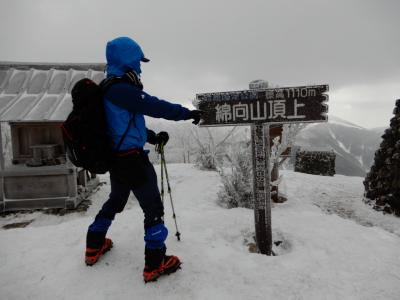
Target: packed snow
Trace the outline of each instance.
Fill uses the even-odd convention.
[[[273,246],[277,256],[267,256],[249,252],[249,244],[253,242],[254,226],[253,210],[243,208],[227,209],[217,204],[217,192],[221,188],[218,172],[202,171],[189,164],[170,164],[169,171],[181,241],[176,241],[170,203],[166,202],[166,222],[170,231],[167,242],[168,252],[179,256],[183,262],[182,270],[145,285],[142,278],[144,244],[143,239],[142,213],[137,202],[132,196],[124,212],[118,215],[109,233],[114,242],[114,248],[109,252],[93,267],[87,267],[84,263],[85,234],[87,227],[108,195],[110,187],[107,176],[102,176],[101,180],[105,182],[92,197],[92,204],[88,211],[60,216],[44,214],[40,212],[8,215],[0,218],[0,228],[8,224],[26,221],[33,221],[26,228],[0,229],[1,246],[0,251],[0,299],[375,299],[400,299],[400,219],[374,211],[361,201],[363,192],[362,178],[341,176],[325,177],[282,171],[284,177],[280,189],[288,198],[288,202],[273,205],[272,220],[274,241],[280,246]]]

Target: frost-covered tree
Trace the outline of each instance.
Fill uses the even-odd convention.
[[[209,128],[205,128],[206,136],[200,135],[198,129],[192,129],[191,133],[193,138],[197,145],[196,158],[196,163],[201,169],[212,170],[217,170],[218,164],[222,163],[223,157],[225,150],[226,143],[230,137],[231,138],[235,131],[237,127],[233,127],[229,132],[225,133],[219,142],[216,142],[216,139]]]
[[[253,187],[252,183],[253,177],[251,143],[249,139],[240,143],[233,144],[224,156],[229,167],[219,167],[218,169],[221,175],[223,187],[218,195],[219,201],[224,205],[230,208],[235,207],[240,207],[253,208]],[[275,202],[283,202],[282,198],[278,192],[278,187],[280,180],[278,169],[285,159],[281,156],[287,149],[293,145],[296,134],[305,126],[301,124],[283,125],[282,138],[278,136],[273,139],[270,155],[271,189],[271,199]]]
[[[197,148],[195,151],[196,158],[195,159],[196,165],[202,169],[211,170],[217,170],[218,164],[222,163],[223,157],[225,150],[226,143],[234,134],[237,128],[236,126],[226,132],[224,129],[223,131],[213,128],[214,136],[210,128],[200,129],[200,133],[198,128],[191,129],[191,135],[197,146]],[[198,107],[198,100],[194,99],[192,102],[195,107]],[[219,135],[220,141],[216,142],[218,134],[222,132],[222,139],[220,134]]]
[[[183,163],[190,163],[191,158],[191,154],[196,151],[195,147],[194,146],[194,141],[193,136],[188,128],[184,126],[177,126],[175,129],[174,136],[175,134],[176,141],[179,146],[179,150],[181,158]]]
[[[279,168],[283,163],[287,157],[282,157],[283,154],[288,152],[289,149],[293,146],[296,135],[307,125],[303,124],[290,123],[292,124],[283,124],[281,134],[277,136],[273,137],[272,142],[270,146],[270,164],[271,192],[271,197],[272,201],[277,202],[282,202],[286,200],[282,197],[279,197],[278,187],[280,180],[279,172]],[[271,84],[265,80],[255,80],[249,83],[249,89],[256,89],[277,88],[280,86]],[[273,131],[272,128],[274,127],[276,128],[281,126],[271,125],[270,130],[270,136]]]
[[[282,154],[286,153],[293,146],[296,136],[306,125],[301,123],[299,124],[293,123],[291,124],[284,124],[282,127],[282,132],[281,136],[276,136],[272,141],[270,157],[270,167],[271,189],[271,197],[272,201],[277,202],[282,202],[286,200],[282,197],[279,197],[278,187],[281,179],[279,175],[279,168],[283,163],[288,156],[282,157]]]
[[[395,214],[400,217],[400,98],[396,102],[394,112],[393,110],[394,116],[390,121],[390,128],[386,129],[379,149],[375,153],[374,163],[366,177],[364,182],[365,190],[364,201],[372,206],[377,210]]]

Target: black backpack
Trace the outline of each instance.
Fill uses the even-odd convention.
[[[99,85],[90,79],[84,78],[77,82],[72,89],[71,93],[73,105],[73,109],[61,126],[67,155],[69,159],[75,166],[83,168],[94,174],[103,174],[107,172],[111,169],[112,161],[112,150],[107,133],[107,126],[104,105],[103,96],[106,90],[114,83],[123,79],[121,78],[114,78],[107,80],[103,80]],[[119,149],[128,131],[131,121],[128,126],[118,145],[117,150]]]

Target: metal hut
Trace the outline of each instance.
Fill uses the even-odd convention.
[[[104,78],[104,64],[90,64],[4,63],[0,63],[0,200],[0,212],[5,211],[44,208],[75,208],[79,203],[98,183],[96,176],[88,173],[84,170],[74,167],[66,158],[60,125],[72,109],[71,92],[73,85],[79,80],[85,77],[90,78],[98,83]]]

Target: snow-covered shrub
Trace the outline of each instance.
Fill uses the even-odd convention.
[[[335,172],[335,164],[336,154],[332,151],[325,151],[309,150],[311,151],[303,150],[299,150],[296,154],[295,168],[295,172],[327,176],[334,176]]]
[[[225,158],[229,167],[225,168],[219,167],[223,186],[218,196],[220,203],[230,208],[237,207],[253,208],[254,204],[253,197],[253,189],[252,156],[251,143],[248,139],[246,142],[236,143],[231,147],[229,152],[225,153]],[[281,178],[278,171],[280,166],[285,159],[281,156],[288,148],[292,147],[295,137],[300,130],[306,126],[302,124],[286,124],[282,126],[282,137],[278,136],[274,138],[271,145],[270,158],[271,194],[271,200],[278,203],[286,201],[285,195],[279,194],[278,188]]]
[[[207,170],[216,170],[217,168],[216,163],[215,154],[205,147],[201,147],[197,153],[196,158],[196,164],[200,169]]]
[[[219,202],[223,205],[229,208],[240,207],[253,208],[253,198],[252,175],[252,164],[250,142],[243,143],[240,143],[228,152],[225,157],[230,164],[230,169],[219,168],[223,186],[218,195]]]

